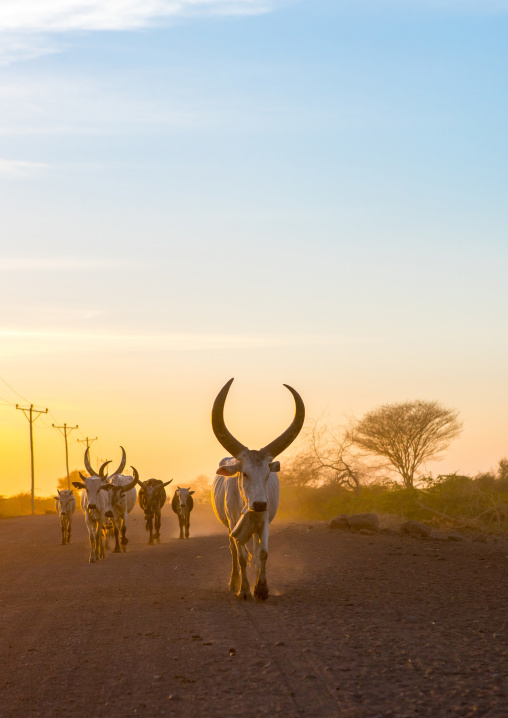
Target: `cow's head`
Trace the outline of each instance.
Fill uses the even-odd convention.
[[[72,503],[75,499],[72,490],[58,490],[57,488],[58,495],[53,497],[58,501],[59,501],[62,513],[66,513],[67,509]]]
[[[139,480],[139,475],[136,469],[133,467],[133,475],[136,481],[144,493],[145,514],[150,514],[158,511],[161,507],[161,502],[165,497],[164,488],[170,484],[174,479],[165,482],[155,479],[150,479],[146,481]]]
[[[230,379],[216,397],[212,411],[212,426],[216,437],[223,447],[234,457],[235,461],[222,462],[217,471],[219,475],[232,476],[240,472],[240,479],[239,484],[241,493],[246,505],[250,511],[262,512],[267,509],[267,497],[266,486],[270,473],[280,471],[280,463],[273,460],[276,456],[284,451],[297,437],[303,425],[305,417],[305,409],[303,401],[298,393],[290,386],[284,385],[293,395],[296,406],[295,416],[289,428],[275,440],[260,450],[250,450],[242,444],[230,433],[225,424],[224,417],[224,409],[225,401],[233,379]]]
[[[120,505],[120,503],[125,496],[125,493],[133,489],[138,481],[135,476],[132,481],[124,485],[119,485],[108,483],[102,485],[102,489],[108,494],[109,504],[105,515],[109,517],[113,517],[113,511],[111,510]]]
[[[193,506],[193,501],[192,496],[195,492],[189,488],[176,487],[175,495],[176,499],[175,501],[178,514],[183,517],[192,510]]]
[[[80,471],[81,482],[72,482],[73,486],[78,489],[82,489],[86,491],[88,503],[87,510],[89,513],[93,513],[103,507],[104,500],[100,495],[101,490],[104,488],[103,477],[97,475],[95,476],[85,477]]]

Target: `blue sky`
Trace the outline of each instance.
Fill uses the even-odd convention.
[[[435,398],[462,411],[466,429],[440,470],[487,468],[505,453],[506,280],[507,54],[508,2],[416,1],[185,2],[121,0],[83,4],[66,0],[3,2],[0,11],[0,204],[4,225],[0,271],[2,355],[0,369],[23,392],[76,417],[60,420],[90,422],[86,432],[102,432],[116,448],[118,434],[131,431],[133,450],[146,457],[131,417],[114,432],[111,409],[137,402],[147,431],[150,403],[161,398],[176,406],[166,425],[169,432],[186,408],[185,392],[203,392],[189,411],[189,427],[220,385],[233,374],[244,381],[249,401],[268,383],[267,397],[285,380],[306,390],[312,415],[328,409],[334,422],[382,403],[415,397]],[[216,448],[200,425],[199,441],[206,446],[190,465],[176,447],[175,461],[182,471],[212,473]],[[55,470],[50,449],[42,469],[48,483]],[[139,371],[151,376],[143,392],[135,388]],[[285,418],[283,406],[274,410],[273,431]],[[241,425],[258,435],[253,419]],[[253,415],[263,425],[261,404]],[[105,411],[104,426],[94,424]]]

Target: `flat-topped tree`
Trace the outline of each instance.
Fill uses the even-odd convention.
[[[355,444],[369,453],[383,457],[401,475],[405,488],[413,488],[415,473],[424,462],[437,458],[462,431],[462,424],[458,419],[458,412],[446,408],[435,401],[417,400],[384,405],[366,414],[354,427],[352,435]]]

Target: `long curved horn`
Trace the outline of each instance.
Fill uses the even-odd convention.
[[[89,456],[89,448],[88,446],[85,452],[84,459],[84,461],[85,467],[90,476],[97,477],[99,476],[95,470],[92,467],[90,463]]]
[[[108,461],[102,464],[99,471],[99,476],[102,478],[107,478],[107,474],[105,474],[105,470],[108,464],[111,463],[111,460]]]
[[[273,459],[282,452],[296,439],[302,428],[305,418],[305,407],[302,398],[295,389],[288,385],[283,384],[292,394],[294,398],[296,407],[295,416],[292,423],[286,431],[273,441],[260,451]]]
[[[235,459],[246,447],[242,444],[230,433],[225,424],[224,417],[224,409],[225,401],[231,385],[234,379],[232,378],[226,383],[217,396],[214,402],[212,410],[212,426],[214,434],[219,442]]]
[[[133,471],[134,483],[138,483],[141,487],[146,489],[146,482],[140,480],[138,472],[135,467],[131,466],[131,467]]]
[[[125,451],[123,447],[120,447],[122,451],[122,458],[119,466],[117,470],[111,475],[116,475],[121,474],[125,467],[126,463],[126,455]]]
[[[162,488],[170,484],[171,482],[172,484],[173,479],[172,479],[167,482],[163,483],[161,488]]]
[[[139,481],[139,477],[137,471],[132,466],[134,476],[133,481],[126,485],[122,486],[122,493],[124,493],[130,490],[135,487],[135,486]]]
[[[87,478],[89,477],[84,477],[82,473],[80,471],[79,473],[80,477],[84,483],[85,481],[86,483],[86,478]]]

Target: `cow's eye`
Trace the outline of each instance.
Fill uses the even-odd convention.
[[[244,473],[243,476],[245,480],[249,480],[249,476],[248,475]]]

